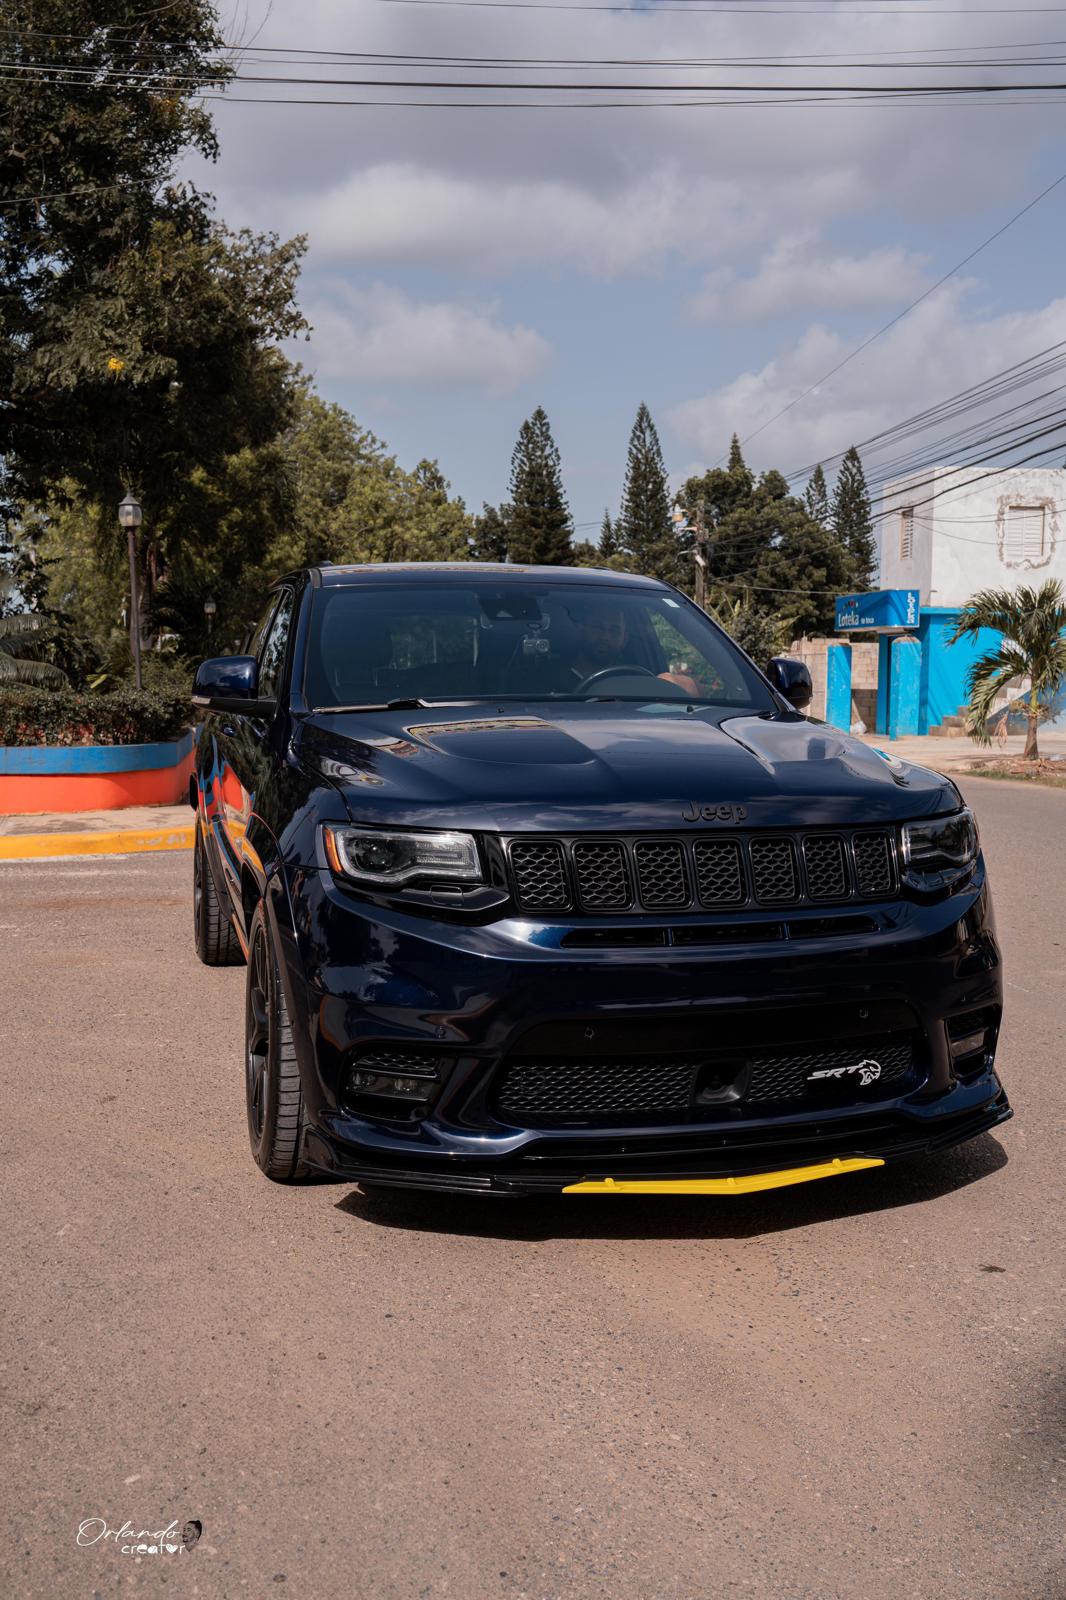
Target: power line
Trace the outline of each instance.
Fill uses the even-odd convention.
[[[744,445],[757,436],[832,378],[866,349],[894,327],[981,253],[1066,180],[1065,171],[937,280],[934,284],[852,350],[827,372],[781,408],[741,441]]]

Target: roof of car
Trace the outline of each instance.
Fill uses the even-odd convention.
[[[633,573],[621,573],[614,570],[558,566],[526,566],[519,564],[464,562],[407,562],[341,565],[325,564],[311,569],[312,583],[328,587],[368,583],[418,583],[429,577],[453,581],[486,580],[507,582],[533,579],[538,582],[554,582],[601,583],[605,580],[622,585],[661,588],[670,588],[659,580]]]

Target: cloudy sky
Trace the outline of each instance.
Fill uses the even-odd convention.
[[[213,103],[223,152],[218,166],[196,177],[215,193],[227,222],[310,237],[301,298],[316,333],[299,352],[325,396],[343,403],[408,463],[433,456],[471,507],[505,498],[511,449],[521,420],[543,403],[554,427],[575,522],[594,525],[619,499],[629,427],[641,399],[652,408],[675,479],[722,456],[733,430],[748,436],[751,463],[791,470],[831,453],[1066,336],[1066,183],[843,371],[767,428],[766,422],[1066,169],[1061,97],[1048,103],[646,106],[617,110],[428,109]],[[943,51],[1055,41],[1066,29],[1066,12],[945,10],[958,0],[735,1],[737,14],[652,5],[636,12],[446,6],[378,0],[246,0],[226,27],[232,37],[279,49],[611,60]],[[306,69],[326,76],[365,77],[352,62]],[[233,96],[316,92],[242,84]],[[320,92],[357,100],[362,91],[344,87]]]

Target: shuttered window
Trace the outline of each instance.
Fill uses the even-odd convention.
[[[903,507],[900,512],[900,559],[909,560],[913,558],[914,507]]]
[[[1012,565],[1028,562],[1033,563],[1041,561],[1045,554],[1045,508],[1041,506],[1018,506],[1008,506],[1005,522],[1003,556],[1005,562]]]

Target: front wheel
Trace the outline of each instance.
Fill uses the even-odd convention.
[[[274,1181],[296,1183],[307,1181],[313,1174],[300,1158],[304,1120],[302,1092],[291,1026],[284,997],[277,960],[264,907],[261,901],[254,915],[250,931],[246,999],[246,1095],[249,1136],[253,1157],[262,1171]]]

